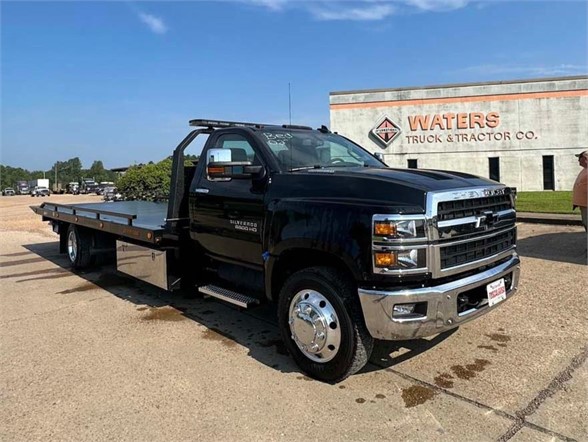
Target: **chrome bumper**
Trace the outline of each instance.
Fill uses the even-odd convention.
[[[444,332],[485,314],[494,308],[499,306],[514,295],[518,285],[520,270],[520,261],[517,254],[513,254],[510,260],[489,270],[441,285],[410,290],[394,291],[384,291],[360,289],[358,291],[367,328],[371,335],[375,338],[385,340],[403,340],[414,339]],[[506,299],[491,307],[487,305],[458,314],[457,309],[457,298],[459,294],[487,284],[506,276],[512,272],[512,282]],[[427,302],[426,316],[408,319],[392,318],[394,304],[416,303]]]

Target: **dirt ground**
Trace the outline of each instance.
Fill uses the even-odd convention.
[[[177,297],[116,273],[114,267],[104,266],[85,273],[70,271],[65,256],[58,254],[57,236],[27,207],[44,202],[100,202],[99,196],[52,196],[48,198],[0,197],[0,439],[5,441],[88,440],[170,441],[191,440],[468,440],[521,441],[588,440],[588,300],[585,232],[579,227],[519,224],[519,249],[523,264],[518,296],[487,315],[450,333],[416,341],[380,343],[369,364],[358,374],[335,386],[306,378],[284,352],[270,306],[244,312],[215,300]]]

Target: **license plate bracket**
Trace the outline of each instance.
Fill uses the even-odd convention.
[[[500,279],[486,285],[486,289],[488,298],[488,303],[490,307],[506,299],[506,290],[504,278],[500,278]]]

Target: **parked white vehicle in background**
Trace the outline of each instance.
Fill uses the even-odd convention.
[[[122,194],[118,192],[117,188],[115,187],[107,187],[103,189],[103,197],[104,201],[122,201],[123,199]]]
[[[100,182],[96,190],[96,192],[98,195],[102,195],[104,194],[106,189],[109,188],[113,188],[114,186],[114,182]]]
[[[67,184],[66,189],[66,193],[76,195],[80,193],[79,184],[80,183],[75,182],[71,182]]]
[[[50,191],[47,187],[37,186],[30,192],[31,197],[41,197],[50,196]]]

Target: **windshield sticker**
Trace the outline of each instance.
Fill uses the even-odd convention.
[[[266,139],[269,144],[284,145],[285,145],[285,142],[293,137],[292,134],[288,133],[289,132],[281,133],[268,133],[264,132],[263,134],[266,138]]]

